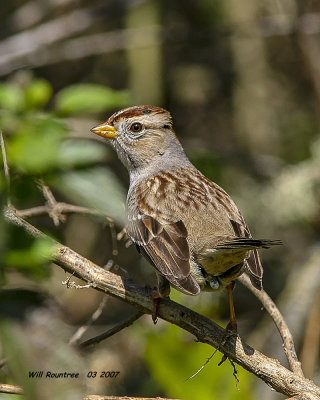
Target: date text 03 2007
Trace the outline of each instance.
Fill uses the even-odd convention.
[[[103,371],[99,372],[95,371],[89,371],[87,375],[88,378],[94,378],[98,377],[103,378],[116,378],[120,373],[120,371]]]
[[[76,379],[80,378],[80,373],[78,372],[67,372],[37,371],[29,371],[29,378],[58,378],[62,379],[71,378]],[[95,371],[90,371],[86,374],[87,378],[116,378],[120,373],[120,371],[103,371],[99,372]]]

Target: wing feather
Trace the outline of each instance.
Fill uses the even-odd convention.
[[[182,221],[178,221],[174,223],[161,223],[149,215],[139,215],[139,217],[131,220],[127,227],[127,232],[136,245],[140,248],[141,252],[168,281],[179,289],[190,294],[198,294],[200,290],[199,286],[190,273],[190,252],[187,240],[187,231]]]

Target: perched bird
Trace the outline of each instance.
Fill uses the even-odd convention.
[[[218,291],[225,288],[228,290],[230,309],[230,322],[226,328],[236,332],[237,327],[232,296],[234,282],[243,272],[247,272],[254,287],[261,290],[263,270],[257,250],[282,243],[278,241],[253,239],[241,213],[231,198],[223,189],[203,175],[188,159],[172,127],[172,119],[169,112],[161,108],[153,106],[135,106],[114,113],[107,121],[91,129],[92,132],[110,140],[119,157],[130,173],[130,183],[127,199],[127,210],[128,218],[127,233],[138,249],[156,269],[158,280],[158,291],[154,292],[154,304],[153,319],[156,323],[159,299],[168,296],[170,292],[170,285],[187,294],[196,295],[202,291]]]

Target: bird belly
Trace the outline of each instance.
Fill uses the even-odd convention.
[[[247,258],[249,253],[248,250],[239,249],[239,250],[231,249],[208,249],[196,257],[196,262],[200,264],[208,275],[218,276],[222,274],[231,268],[237,265],[242,263]]]

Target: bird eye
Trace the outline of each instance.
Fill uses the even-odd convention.
[[[141,123],[137,122],[134,123],[130,126],[130,130],[135,133],[137,133],[141,132],[141,131],[143,127],[143,125]]]

